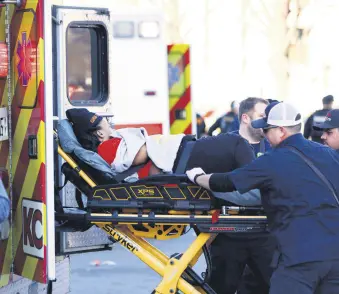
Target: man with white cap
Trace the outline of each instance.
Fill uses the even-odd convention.
[[[324,293],[339,293],[339,184],[337,173],[339,169],[339,156],[337,152],[327,147],[305,139],[300,132],[301,128],[301,115],[293,106],[287,103],[282,102],[269,104],[265,111],[266,117],[252,122],[253,128],[262,128],[266,137],[274,148],[246,166],[227,173],[206,175],[202,169],[196,168],[187,171],[188,177],[194,182],[206,188],[214,191],[227,192],[237,190],[242,193],[256,188],[260,189],[263,206],[267,215],[270,232],[276,237],[278,244],[272,263],[275,267],[271,282],[270,294],[299,294]]]

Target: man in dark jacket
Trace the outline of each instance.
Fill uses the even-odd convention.
[[[214,191],[226,192],[236,190],[242,193],[255,188],[260,189],[263,206],[267,215],[269,229],[276,238],[278,243],[272,264],[276,267],[271,279],[270,294],[302,294],[327,293],[339,293],[339,202],[338,198],[339,190],[339,182],[336,174],[339,169],[339,154],[330,148],[307,140],[300,134],[301,124],[301,115],[294,107],[286,103],[272,103],[265,109],[266,117],[252,122],[253,127],[263,129],[266,137],[274,148],[270,151],[244,167],[225,174],[218,174],[206,175],[202,169],[197,168],[187,171],[188,177],[197,184]]]
[[[235,131],[239,129],[238,108],[238,103],[234,100],[231,104],[231,111],[228,112],[224,115],[218,118],[214,124],[209,128],[208,133],[209,136],[212,136],[213,132],[219,128],[220,129],[220,133],[225,133]]]
[[[267,232],[262,233],[244,234],[219,234],[211,244],[212,270],[210,286],[218,293],[227,294],[233,294],[237,291],[241,294],[268,294],[269,288],[269,283],[272,272],[270,265],[273,254],[276,244],[275,239]],[[238,134],[249,142],[253,148],[254,156],[258,157],[262,155],[271,148],[268,142],[265,138],[261,129],[254,129],[251,125],[251,121],[261,118],[265,115],[265,109],[268,103],[267,101],[261,98],[250,97],[240,102],[239,113],[240,126],[239,131],[233,132]],[[255,205],[261,205],[260,196],[260,192],[257,190],[259,201]],[[254,200],[252,197],[247,200]],[[228,200],[231,199],[228,194]],[[244,277],[243,273],[246,267]],[[244,198],[245,194],[240,197]],[[232,201],[236,203],[233,198]]]
[[[318,124],[324,122],[326,114],[328,113],[328,111],[332,109],[334,99],[332,95],[327,95],[329,96],[325,96],[322,100],[323,105],[323,109],[315,111],[307,120],[304,127],[304,137],[308,140],[311,136],[312,141],[318,142],[319,143],[323,143],[323,141],[321,138],[322,132],[318,130],[313,129],[313,124]]]

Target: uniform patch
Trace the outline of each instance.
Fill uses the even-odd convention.
[[[93,124],[96,120],[98,118],[97,115],[93,115],[91,119],[90,120],[91,123]]]

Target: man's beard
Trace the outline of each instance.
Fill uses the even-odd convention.
[[[256,129],[251,126],[249,126],[248,131],[251,137],[256,141],[260,141],[264,138],[264,134],[262,130],[263,129]]]

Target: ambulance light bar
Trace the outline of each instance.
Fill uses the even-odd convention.
[[[160,31],[159,23],[155,21],[144,21],[139,23],[139,36],[143,38],[155,38],[159,37]]]

